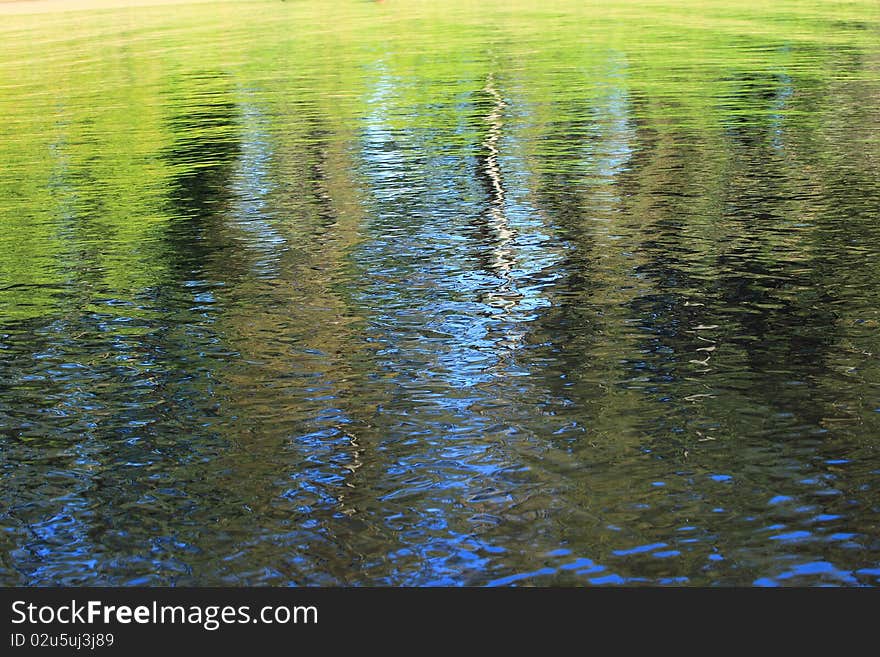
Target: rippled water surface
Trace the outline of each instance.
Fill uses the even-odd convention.
[[[0,6],[0,583],[7,585],[657,585],[878,585],[880,578],[880,7],[874,0],[576,2],[260,1],[46,12],[41,2]]]

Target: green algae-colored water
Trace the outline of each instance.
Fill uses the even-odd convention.
[[[872,0],[544,2],[260,1],[37,13],[0,8],[0,584],[35,585],[878,585],[880,578],[880,6]]]

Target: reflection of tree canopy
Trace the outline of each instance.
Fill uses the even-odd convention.
[[[300,3],[260,16],[229,2],[217,16],[182,8],[173,31],[165,14],[139,9],[151,38],[63,40],[71,17],[0,25],[12,59],[32,56],[14,30],[42,34],[40,62],[76,61],[29,76],[0,61],[0,86],[22,90],[17,103],[0,103],[0,209],[1,425],[6,469],[44,449],[41,467],[81,470],[73,483],[18,469],[7,488],[35,505],[13,509],[15,538],[5,544],[3,567],[37,583],[52,582],[65,560],[103,547],[107,581],[150,567],[167,583],[231,555],[218,576],[301,582],[479,580],[481,564],[525,569],[535,555],[473,556],[516,533],[524,544],[561,533],[607,556],[618,544],[603,516],[618,503],[619,473],[597,467],[604,458],[625,468],[649,451],[684,468],[732,466],[742,454],[812,468],[793,443],[822,428],[862,439],[878,415],[866,406],[875,398],[878,217],[876,39],[854,21],[877,25],[864,2],[835,8],[835,29],[821,12],[782,1],[755,18],[727,3],[707,2],[699,25],[680,7],[671,12],[623,2],[602,11],[573,4],[540,20],[519,17],[520,2],[457,3],[442,8],[354,4],[334,23],[336,8]],[[142,529],[155,537],[138,563],[111,560],[128,548],[123,520],[143,506]],[[770,468],[754,473],[751,487],[762,493],[794,474]],[[108,14],[87,27],[90,38],[119,32]],[[689,461],[704,440],[731,446]],[[728,502],[743,517],[757,502],[746,495]],[[839,486],[864,502],[858,476]],[[662,468],[645,457],[638,484]],[[674,503],[697,505],[695,492],[682,489]],[[372,556],[378,544],[398,558],[393,564]],[[242,31],[225,30],[230,11]],[[685,567],[698,570],[699,545]]]

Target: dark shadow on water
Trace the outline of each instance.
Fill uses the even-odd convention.
[[[180,76],[169,84],[166,101],[169,114],[167,124],[173,143],[161,154],[173,172],[168,191],[169,211],[173,219],[166,233],[170,263],[185,280],[204,278],[225,281],[242,267],[240,256],[223,223],[232,197],[232,180],[236,162],[241,153],[240,111],[234,97],[233,83],[227,75],[219,72],[204,71]]]

